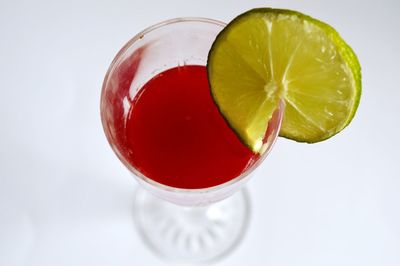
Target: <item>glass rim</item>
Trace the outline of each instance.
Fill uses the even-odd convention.
[[[146,35],[162,27],[168,26],[168,25],[172,24],[190,22],[198,22],[211,24],[223,27],[225,27],[227,24],[221,21],[213,19],[202,17],[177,17],[179,18],[174,18],[163,21],[160,22],[146,28],[138,33],[127,42],[119,51],[115,56],[110,66],[112,66],[116,63],[123,53],[125,53],[127,49],[139,40],[143,38]],[[107,72],[106,79],[108,75],[110,71],[107,71]]]
[[[197,194],[208,193],[221,190],[241,181],[250,175],[264,160],[275,143],[278,137],[277,133],[270,146],[269,151],[262,155],[254,164],[239,175],[226,182],[211,187],[190,189],[186,188],[181,188],[169,186],[158,182],[146,176],[133,166],[128,163],[124,158],[120,157],[119,152],[115,152],[113,145],[111,146],[117,156],[121,161],[137,178],[151,186],[164,191],[182,194]],[[221,27],[221,31],[227,24],[226,23],[213,19],[202,17],[179,17],[177,18],[169,19],[150,26],[138,33],[125,44],[119,51],[114,58],[109,67],[104,80],[102,91],[103,94],[105,84],[107,83],[108,77],[111,71],[125,52],[139,40],[140,40],[146,35],[160,28],[173,24],[180,23],[195,22],[206,23]],[[277,129],[279,132],[283,118],[284,102],[282,101],[278,109],[278,124]],[[106,133],[107,138],[108,140],[108,135]]]

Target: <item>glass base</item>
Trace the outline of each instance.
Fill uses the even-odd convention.
[[[202,207],[183,207],[160,199],[154,196],[142,188],[138,188],[135,203],[135,221],[139,231],[145,243],[158,255],[166,259],[175,261],[196,263],[213,261],[221,258],[229,254],[241,241],[246,231],[250,213],[250,208],[248,195],[243,189],[226,199],[208,206]]]

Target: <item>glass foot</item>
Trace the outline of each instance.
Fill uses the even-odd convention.
[[[211,261],[219,259],[227,255],[239,244],[245,233],[247,228],[250,211],[249,199],[247,193],[243,189],[230,197],[224,200],[205,207],[185,207],[173,204],[155,197],[144,189],[139,188],[136,195],[135,206],[135,221],[144,241],[156,254],[169,260],[194,263]]]

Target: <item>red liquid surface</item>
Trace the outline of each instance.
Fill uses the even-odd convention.
[[[189,65],[170,69],[154,77],[143,86],[133,101],[125,124],[124,149],[122,154],[128,162],[146,176],[158,182],[172,187],[192,189],[212,187],[226,182],[238,176],[257,159],[257,156],[241,143],[220,114],[212,99],[209,88],[206,70],[204,66],[194,66]]]

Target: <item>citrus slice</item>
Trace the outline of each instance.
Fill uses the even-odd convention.
[[[239,16],[229,23],[217,37],[209,53],[207,67],[212,96],[220,111],[232,128],[243,142],[256,153],[262,153],[261,144],[267,128],[268,122],[281,101],[285,101],[285,111],[280,136],[301,142],[313,143],[327,139],[339,132],[350,123],[357,109],[361,93],[361,76],[360,65],[356,56],[352,50],[332,27],[320,21],[296,11],[266,8],[251,10]]]

